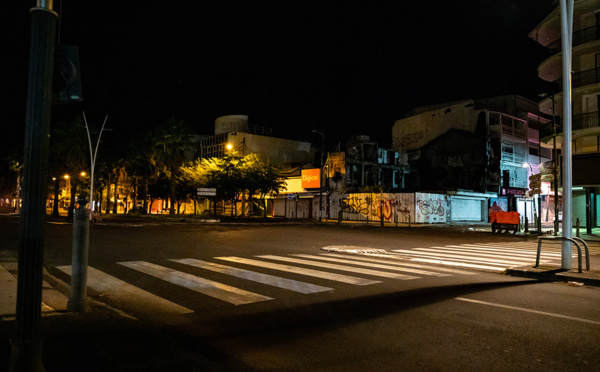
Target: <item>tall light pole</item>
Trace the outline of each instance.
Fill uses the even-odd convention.
[[[571,91],[572,49],[573,14],[574,0],[560,0],[562,44],[562,62],[563,84],[563,115],[564,119],[563,134],[563,207],[563,222],[562,233],[563,237],[572,238],[572,212],[571,208],[572,202],[571,135],[572,112]],[[561,264],[561,268],[565,270],[570,270],[572,266],[572,249],[570,241],[564,240],[562,245]]]
[[[325,135],[323,130],[320,131],[315,129],[311,132],[321,135],[321,140],[322,138],[321,144],[320,165],[320,177],[319,182],[320,180],[319,197],[320,198],[319,205],[319,222],[323,221],[322,220],[322,212],[323,210],[322,203],[323,173],[323,163],[324,141]]]
[[[42,363],[41,306],[46,208],[49,141],[52,94],[52,86],[56,33],[57,13],[53,11],[52,0],[38,0],[35,7],[31,9],[31,31],[26,112],[22,200],[23,199],[19,228],[19,248],[15,338],[11,343],[10,372],[35,371],[45,371]]]
[[[98,137],[95,149],[92,149],[92,145],[90,133],[89,128],[86,117],[84,111],[83,113],[85,126],[87,133],[90,152],[90,163],[91,167],[90,180],[90,193],[89,202],[91,210],[94,211],[95,209],[93,201],[94,172],[95,166],[95,162],[101,136],[105,126],[108,116],[106,115]]]

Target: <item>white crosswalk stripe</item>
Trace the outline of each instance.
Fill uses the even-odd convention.
[[[396,253],[412,261],[427,263],[492,271],[503,271],[510,267],[531,265],[535,264],[537,253],[537,242],[525,242],[521,243],[490,243],[451,245],[392,250]],[[540,263],[546,263],[556,260],[560,260],[560,254],[555,251],[543,250],[540,256]]]
[[[305,294],[332,291],[334,288],[325,287],[304,282],[293,280],[256,272],[208,262],[195,259],[186,258],[188,259],[171,259],[170,261],[176,262],[213,271],[265,284],[293,291]]]
[[[131,304],[135,304],[135,310],[139,313],[148,315],[162,313],[182,314],[194,312],[192,310],[174,303],[144,290],[94,268],[88,265],[87,272],[87,281],[88,287],[101,294],[109,294],[117,301],[122,301]],[[56,268],[70,276],[72,275],[72,269],[70,265],[68,266],[58,266]]]
[[[407,275],[391,273],[387,272],[359,268],[342,265],[332,264],[294,258],[281,256],[267,255],[258,256],[258,257],[268,259],[301,264],[326,268],[343,271],[348,271],[356,273],[403,280],[417,279],[419,277]]]
[[[394,265],[406,267],[423,268],[423,269],[434,270],[440,272],[464,275],[475,275],[475,272],[466,271],[462,270],[418,264],[405,260],[397,255],[387,254],[378,254],[377,257],[383,257],[381,258],[374,258],[371,256],[367,257],[358,255],[351,255],[331,253],[324,253],[323,256],[327,256],[344,258],[354,260],[372,262],[380,262],[389,265]]]
[[[320,256],[301,254],[293,254],[293,256],[321,260],[343,263],[350,264],[358,265],[395,271],[408,272],[415,274],[419,274],[427,276],[450,276],[450,274],[447,274],[436,272],[396,266],[385,264],[381,264],[370,262],[361,262],[359,261],[346,259],[338,256],[338,258],[325,256],[325,255]]]
[[[119,264],[172,283],[236,305],[247,304],[267,300],[271,300],[272,298],[213,281],[175,270],[143,261],[135,261],[131,262],[119,262]]]
[[[236,257],[214,257],[217,259],[240,263],[255,266],[303,275],[351,284],[356,285],[368,285],[380,283],[382,281],[368,279],[345,275],[310,269],[298,267],[251,259]]]

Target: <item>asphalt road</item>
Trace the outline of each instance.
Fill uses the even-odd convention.
[[[428,273],[402,272],[400,276],[379,276],[400,273],[389,268],[399,261],[384,256],[378,267],[355,264],[363,255],[324,256],[322,248],[329,246],[391,251],[397,249],[410,250],[421,247],[490,243],[509,245],[528,242],[524,237],[475,232],[464,229],[435,227],[391,228],[274,224],[253,225],[231,224],[142,223],[138,224],[99,224],[91,226],[89,266],[105,274],[97,279],[106,285],[115,278],[121,287],[90,291],[91,297],[130,314],[163,333],[189,353],[201,355],[221,367],[236,370],[323,371],[504,371],[527,370],[537,371],[600,370],[600,289],[514,278],[492,272],[424,263],[417,269]],[[70,265],[72,224],[48,224],[45,246],[45,266],[57,279],[68,283],[70,277],[59,268]],[[254,260],[367,280],[359,284],[339,281],[342,277],[317,277],[273,267],[259,267]],[[16,225],[12,220],[0,219],[0,250],[15,250]],[[215,282],[217,287],[232,286],[243,300],[225,298],[209,289]],[[182,259],[198,260],[218,271],[190,265]],[[301,294],[282,285],[304,286],[302,290],[315,292]],[[317,263],[349,266],[353,268],[313,266]],[[248,271],[269,276],[250,280]],[[142,294],[125,290],[124,285],[144,290]],[[359,267],[377,272],[358,272]],[[196,277],[210,282],[196,283]]]

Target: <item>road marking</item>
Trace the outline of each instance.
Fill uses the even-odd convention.
[[[333,291],[333,288],[325,287],[308,283],[256,272],[208,262],[190,258],[184,259],[173,259],[169,260],[172,261],[221,273],[268,285],[293,291],[305,294],[329,291]]]
[[[466,244],[464,245],[450,245],[442,247],[435,247],[435,248],[448,250],[453,251],[464,251],[476,253],[481,252],[482,254],[487,253],[493,253],[496,255],[500,255],[514,257],[522,257],[526,258],[535,257],[537,248],[536,247],[533,251],[529,250],[523,250],[503,249],[503,247],[492,248],[479,246],[477,245]],[[542,257],[546,256],[548,258],[560,257],[560,254],[541,254]]]
[[[597,325],[600,325],[600,321],[595,321],[587,319],[575,317],[559,314],[529,309],[500,304],[470,299],[464,298],[455,298],[456,300],[473,303],[490,306],[514,310],[536,314],[543,315],[571,320]]]
[[[505,266],[498,266],[482,265],[473,263],[457,261],[452,261],[430,258],[432,259],[425,258],[411,257],[409,260],[419,262],[436,264],[452,266],[470,268],[501,272],[507,269]]]
[[[109,293],[111,296],[127,303],[134,304],[139,310],[139,312],[146,314],[167,313],[184,314],[193,312],[194,311],[174,303],[144,290],[127,283],[117,278],[107,274],[88,265],[87,274],[87,283],[90,288],[99,293]],[[72,275],[72,269],[70,265],[68,266],[58,266],[56,268],[70,276]]]
[[[257,260],[237,257],[215,257],[216,259],[256,266],[276,270],[288,272],[325,279],[335,281],[356,285],[368,285],[381,283],[381,281],[367,279],[351,276],[332,273],[316,270],[303,268],[287,265],[279,264]]]
[[[347,271],[363,274],[383,277],[402,280],[418,279],[419,277],[401,274],[397,274],[353,267],[343,265],[331,264],[309,260],[297,259],[290,257],[277,256],[269,255],[262,255],[257,257],[274,260],[308,265],[327,268],[336,270]]]
[[[373,262],[380,262],[392,265],[412,267],[419,268],[429,269],[444,272],[466,275],[476,275],[476,273],[468,271],[439,267],[432,267],[432,266],[416,264],[411,262],[407,262],[405,258],[399,258],[398,255],[389,254],[385,255],[377,254],[377,257],[386,257],[384,258],[374,258],[362,256],[352,256],[333,253],[325,253],[324,256],[347,258],[354,260],[368,261]]]
[[[0,299],[0,315],[12,315],[16,314],[17,290],[17,281],[4,266],[0,265],[0,288],[2,288]]]
[[[319,256],[302,254],[293,254],[293,256],[298,257],[308,258],[331,261],[333,262],[346,263],[365,266],[370,267],[391,270],[396,271],[409,272],[417,274],[427,275],[432,276],[452,276],[449,274],[445,274],[441,273],[422,270],[406,268],[401,267],[397,266],[388,265],[366,262],[341,258],[323,257],[324,255]]]
[[[263,301],[272,299],[272,298],[213,281],[147,262],[141,261],[132,261],[128,262],[118,262],[119,264],[155,277],[160,279],[192,290],[235,305],[240,305]]]
[[[509,261],[528,263],[532,261],[533,257],[522,257],[515,255],[494,254],[490,253],[471,252],[467,250],[449,249],[442,247],[432,247],[430,248],[415,248],[416,251],[423,252],[449,253],[451,257],[456,257],[457,254],[461,255],[461,257],[474,258],[479,258],[483,260],[494,262],[504,262]],[[498,258],[495,260],[489,258]]]
[[[479,263],[489,265],[511,265],[520,266],[526,263],[516,260],[508,261],[510,260],[500,260],[488,259],[484,257],[477,259],[475,259],[479,257],[465,258],[457,257],[457,254],[447,254],[434,252],[430,252],[415,250],[394,250],[394,252],[400,253],[404,255],[421,257],[423,256],[442,259],[447,260],[460,260],[466,262]]]

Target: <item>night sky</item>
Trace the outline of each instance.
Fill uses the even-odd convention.
[[[534,0],[410,1],[268,1],[106,1],[54,0],[54,9],[60,13],[60,44],[79,45],[84,102],[82,106],[91,122],[100,125],[105,115],[109,115],[108,125],[118,137],[126,139],[164,122],[171,117],[185,120],[197,134],[213,134],[215,117],[231,114],[249,115],[251,125],[273,128],[273,135],[293,139],[316,141],[311,129],[324,127],[329,148],[357,134],[366,134],[390,147],[393,122],[415,107],[468,98],[479,98],[516,93],[535,100],[542,86],[535,69],[547,54],[527,34],[552,10],[552,0]],[[8,24],[8,90],[4,89],[3,110],[11,131],[20,137],[24,127],[30,23],[29,9],[36,1],[21,1]]]

